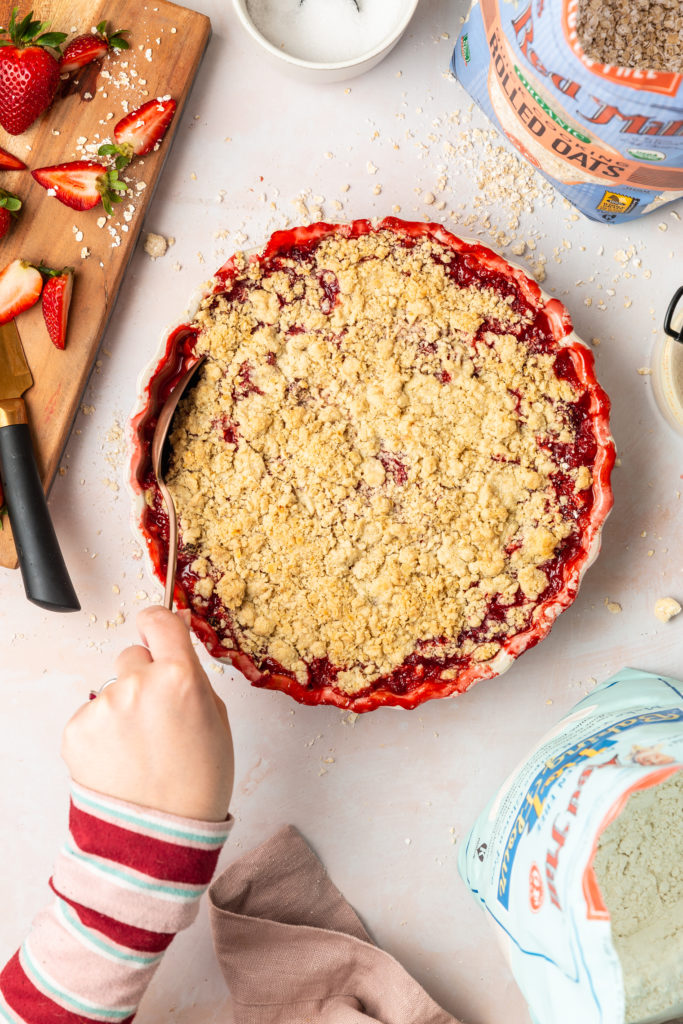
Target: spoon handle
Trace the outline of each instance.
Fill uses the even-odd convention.
[[[172,611],[175,585],[175,577],[177,565],[178,532],[177,527],[177,519],[174,502],[164,481],[161,477],[157,480],[166,506],[168,517],[168,557],[164,596],[164,606]]]

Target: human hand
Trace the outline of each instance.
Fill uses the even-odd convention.
[[[180,816],[209,821],[225,820],[232,791],[234,770],[232,739],[225,705],[214,692],[192,646],[189,632],[181,617],[155,605],[138,614],[137,624],[143,644],[125,648],[114,665],[118,678],[95,699],[80,708],[65,727],[61,752],[74,782],[113,797]]]

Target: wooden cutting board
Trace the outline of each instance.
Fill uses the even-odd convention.
[[[184,104],[210,35],[209,18],[165,0],[54,0],[45,3],[21,6],[21,15],[33,5],[36,17],[52,20],[52,30],[79,35],[110,16],[109,29],[129,28],[130,50],[110,54],[81,73],[77,87],[64,86],[50,109],[21,136],[10,136],[0,127],[0,145],[23,160],[31,169],[77,159],[102,159],[83,150],[90,143],[101,144],[124,113],[157,96],[171,95],[179,104],[175,116],[159,150],[133,162],[123,174],[132,189],[103,227],[97,225],[104,212],[101,206],[81,212],[67,208],[34,181],[29,171],[0,171],[0,186],[18,194],[25,202],[18,221],[0,244],[0,268],[18,257],[53,267],[73,266],[76,272],[66,349],[58,352],[48,338],[39,303],[16,321],[35,384],[25,395],[39,470],[47,491],[53,480],[129,259],[133,252],[152,194],[182,115]],[[0,566],[16,568],[17,558],[7,515],[0,536]],[[0,3],[0,23],[6,24],[11,3]]]

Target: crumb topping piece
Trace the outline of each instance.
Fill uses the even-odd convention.
[[[195,601],[221,600],[225,635],[259,664],[276,662],[305,684],[310,664],[326,662],[338,669],[333,685],[347,694],[357,694],[415,654],[444,660],[444,673],[453,672],[454,659],[489,660],[507,637],[525,627],[549,581],[545,568],[577,525],[566,513],[565,498],[553,484],[559,461],[553,453],[576,440],[566,405],[578,399],[571,382],[555,375],[553,352],[534,351],[519,337],[527,314],[516,311],[514,297],[477,283],[461,284],[448,271],[454,252],[428,237],[407,245],[386,229],[354,238],[328,236],[308,251],[253,263],[238,257],[236,277],[205,301],[197,316],[197,351],[209,354],[196,386],[181,404],[171,439],[173,461],[166,477],[178,510],[183,546],[194,554]],[[591,486],[590,467],[562,467],[577,493]]]

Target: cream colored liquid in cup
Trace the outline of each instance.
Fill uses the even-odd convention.
[[[683,434],[683,343],[662,332],[653,352],[652,366],[654,395],[660,410],[667,421],[679,434]],[[673,326],[673,330],[680,331],[683,326],[683,317],[678,316]]]

